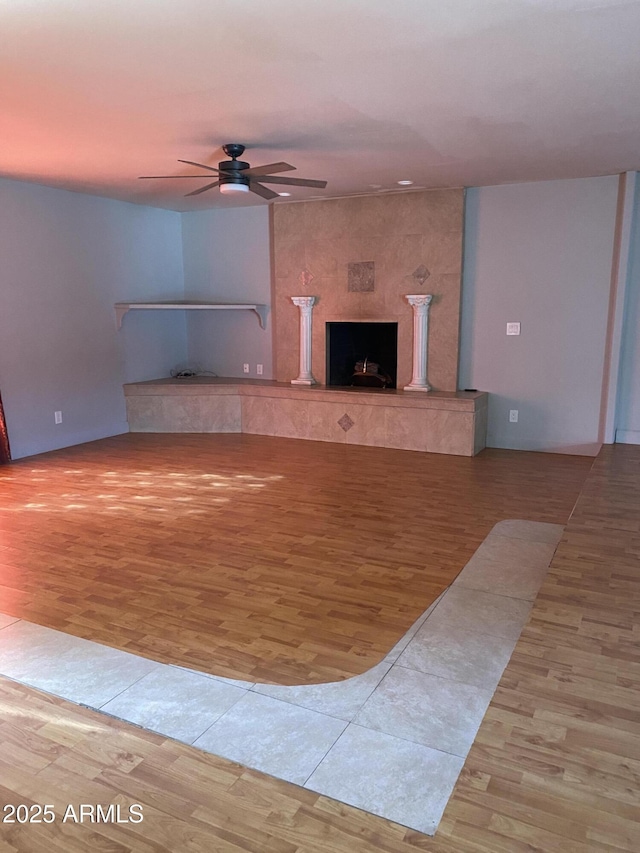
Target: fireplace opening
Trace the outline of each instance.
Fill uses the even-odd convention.
[[[330,386],[397,388],[397,348],[398,324],[394,322],[326,322],[326,384]]]

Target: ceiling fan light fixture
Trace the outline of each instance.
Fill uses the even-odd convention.
[[[249,186],[245,184],[241,183],[224,183],[220,185],[220,192],[224,194],[228,194],[245,193],[249,192]]]
[[[284,162],[271,163],[251,168],[249,163],[238,159],[243,153],[246,147],[237,143],[222,145],[224,153],[232,159],[219,162],[217,168],[191,160],[179,160],[179,162],[194,166],[216,174],[218,178],[185,195],[185,197],[196,196],[218,187],[223,195],[252,192],[268,202],[280,196],[291,196],[289,192],[278,193],[264,184],[281,184],[297,186],[326,188],[327,181],[283,177],[278,173],[294,171],[296,167]],[[193,178],[207,181],[212,175],[188,175],[140,176],[147,178]]]

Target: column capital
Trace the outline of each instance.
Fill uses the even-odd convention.
[[[301,309],[311,309],[314,305],[316,301],[316,296],[292,296],[291,299],[294,305],[295,305]]]
[[[431,295],[406,295],[405,297],[408,301],[411,306],[415,308],[428,308],[432,300],[433,296]]]

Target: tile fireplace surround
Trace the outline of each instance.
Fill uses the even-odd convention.
[[[200,377],[186,379],[161,379],[124,385],[130,432],[247,433],[467,456],[473,456],[485,447],[488,394],[481,392],[405,392],[400,390],[300,387],[281,382]]]
[[[460,189],[417,191],[279,204],[270,207],[273,264],[271,308],[273,328],[274,378],[286,383],[298,374],[298,351],[292,344],[299,336],[299,312],[291,297],[314,296],[311,373],[320,384],[326,384],[326,322],[397,322],[397,384],[400,389],[412,379],[413,315],[406,295],[430,294],[433,298],[429,311],[428,382],[435,389],[454,392],[457,388],[464,209],[464,192]],[[354,268],[363,268],[372,277],[368,285],[350,280]]]

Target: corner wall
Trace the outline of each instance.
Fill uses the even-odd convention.
[[[208,301],[271,304],[271,289],[269,230],[269,206],[262,206],[211,210],[182,214],[182,226],[186,299]],[[263,364],[263,379],[272,379],[272,316],[268,316],[266,331],[261,329],[255,313],[247,311],[197,311],[188,315],[189,363],[228,377],[243,377],[243,363],[250,364],[249,377],[256,378],[256,364]]]
[[[121,332],[116,331],[114,302],[182,298],[183,286],[180,214],[14,181],[0,179],[0,284],[2,299],[0,314],[0,381],[13,459],[128,431],[122,384],[167,375],[172,366],[186,358],[186,326],[181,312],[132,312],[125,317]],[[54,424],[54,410],[63,412],[63,423]]]
[[[618,176],[470,189],[467,193],[461,336],[460,388],[473,387],[490,393],[488,446],[518,449],[594,454],[599,450],[599,422],[618,184]],[[521,336],[505,336],[507,321],[521,322]],[[518,409],[518,423],[509,422],[509,410]]]

